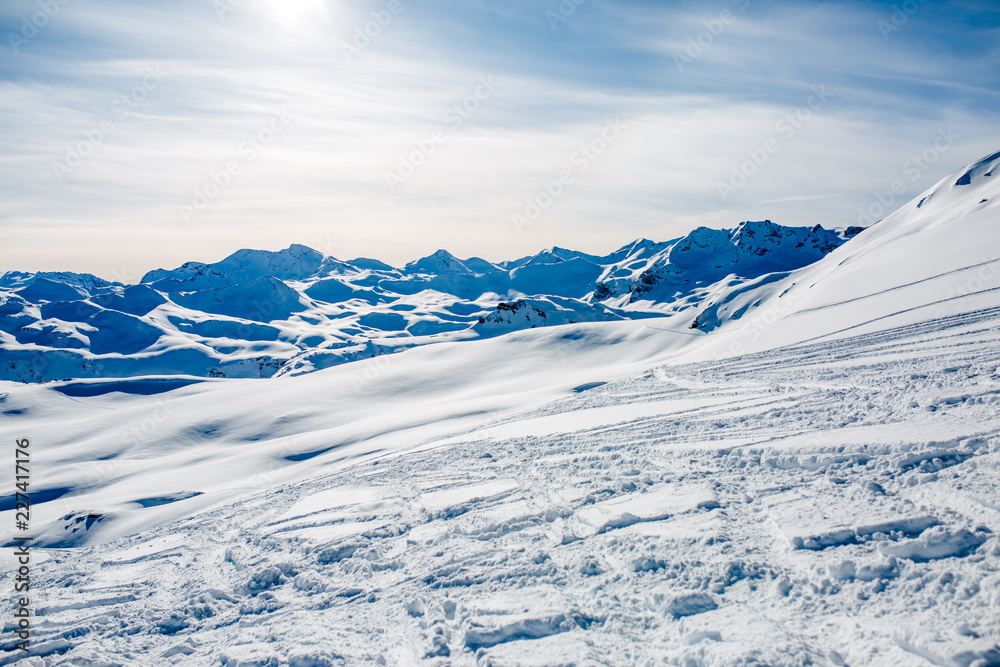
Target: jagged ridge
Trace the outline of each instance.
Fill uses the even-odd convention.
[[[522,328],[657,316],[697,306],[720,280],[736,282],[807,265],[845,242],[847,235],[817,227],[793,228],[764,221],[746,222],[730,230],[699,229],[666,243],[639,239],[603,257],[556,247],[517,260],[495,263],[476,257],[460,259],[443,249],[398,268],[368,258],[343,261],[298,244],[280,251],[240,250],[217,263],[188,262],[175,269],[149,271],[137,285],[123,285],[82,273],[9,273],[0,278],[0,344],[4,357],[0,378],[29,381],[98,376],[124,377],[147,373],[237,377],[262,377],[305,372],[432,342],[497,335]]]

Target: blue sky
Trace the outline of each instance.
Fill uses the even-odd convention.
[[[950,172],[1000,147],[1000,9],[995,2],[767,2],[760,0],[685,2],[366,0],[181,0],[171,3],[71,0],[9,0],[0,6],[0,270],[77,270],[134,282],[147,270],[192,260],[215,261],[242,247],[278,249],[299,242],[345,259],[370,255],[397,265],[445,247],[461,257],[515,258],[555,245],[604,254],[637,237],[672,239],[696,226],[733,227],[742,220],[768,218],[786,225],[854,225],[897,180],[905,187],[887,208],[897,207]]]

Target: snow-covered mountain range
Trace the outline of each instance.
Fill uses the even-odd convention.
[[[35,381],[81,377],[123,377],[149,373],[223,377],[266,377],[306,372],[432,342],[485,337],[536,326],[654,317],[695,309],[711,295],[768,275],[770,280],[818,260],[862,230],[856,227],[835,232],[821,228],[791,228],[764,221],[742,223],[732,230],[699,229],[668,242],[636,241],[602,257],[555,247],[529,257],[497,264],[478,258],[460,260],[443,249],[398,269],[373,259],[342,261],[297,244],[279,252],[241,250],[214,264],[190,262],[174,270],[153,270],[134,286],[110,282],[88,274],[7,272],[0,279],[0,379]]]

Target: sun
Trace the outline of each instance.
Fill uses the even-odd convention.
[[[304,27],[317,21],[325,21],[328,17],[328,12],[325,0],[262,0],[261,4],[266,13],[275,23],[284,28],[290,30]]]

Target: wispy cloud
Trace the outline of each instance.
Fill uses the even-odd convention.
[[[826,194],[824,195],[792,196],[758,202],[757,205],[762,205],[779,203],[809,201],[820,200],[842,196],[837,194]]]
[[[559,2],[447,3],[378,0],[234,0],[222,14],[212,2],[185,0],[175,3],[71,0],[0,61],[0,232],[0,269],[76,269],[105,274],[126,266],[134,273],[191,259],[214,260],[238,248],[335,243],[342,254],[376,256],[398,264],[441,247],[496,259],[524,255],[554,243],[603,253],[635,237],[673,238],[700,220],[721,226],[767,217],[789,224],[852,224],[856,208],[897,176],[904,161],[932,141],[939,128],[952,126],[960,138],[934,171],[907,185],[913,195],[947,171],[997,148],[998,10],[987,3],[928,3],[886,41],[876,23],[893,12],[892,3],[688,2],[664,3],[587,1],[554,27],[546,12],[559,10]],[[527,228],[516,229],[510,219],[563,170],[572,170],[573,183]],[[583,170],[572,160],[616,117],[629,128]],[[0,35],[20,35],[38,3],[20,0],[0,7]],[[388,187],[385,178],[436,132],[443,136],[397,188]],[[753,175],[723,201],[718,189],[757,154]],[[673,57],[699,36],[708,45],[682,72]],[[498,83],[495,92],[469,103],[484,76]],[[273,115],[286,114],[291,121],[265,142]],[[821,106],[808,106],[816,85],[831,95]],[[164,75],[155,85],[147,85],[150,68]],[[720,33],[716,22],[725,10],[732,14]]]

